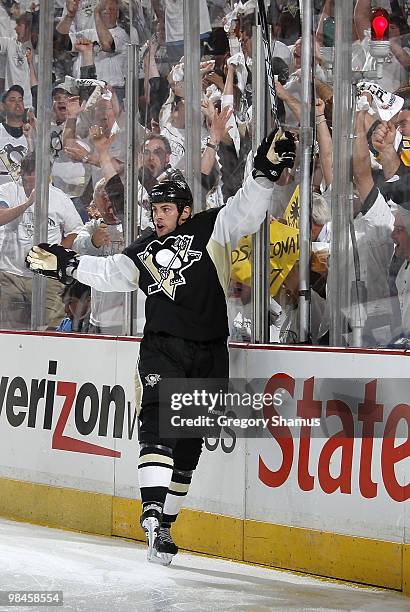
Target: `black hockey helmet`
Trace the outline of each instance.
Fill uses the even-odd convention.
[[[193,202],[193,198],[192,193],[187,183],[183,179],[181,174],[181,178],[177,178],[170,180],[166,180],[155,185],[149,193],[150,204],[170,202],[176,204],[179,214],[182,214],[184,207],[188,206],[188,207],[192,208]]]

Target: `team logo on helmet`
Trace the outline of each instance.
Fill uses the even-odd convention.
[[[177,287],[186,284],[186,282],[183,272],[195,262],[200,260],[202,256],[201,251],[195,251],[190,249],[193,240],[193,236],[184,235],[182,236],[174,236],[168,237],[163,243],[155,240],[148,245],[144,252],[138,254],[139,259],[155,281],[154,283],[148,286],[148,295],[152,295],[161,291],[170,298],[174,300]]]

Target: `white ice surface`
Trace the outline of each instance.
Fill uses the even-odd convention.
[[[366,589],[223,560],[180,552],[169,568],[147,563],[145,548],[142,544],[124,540],[63,531],[0,519],[0,590],[62,590],[64,594],[64,607],[0,607],[1,611],[27,612],[34,609],[39,612],[64,610],[94,612],[243,611],[249,612],[282,611],[388,611],[410,611],[410,600],[396,593],[372,589]]]

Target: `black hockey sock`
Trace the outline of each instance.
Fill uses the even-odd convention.
[[[152,444],[141,444],[140,455],[138,465],[138,475],[142,504],[156,503],[163,507],[165,500],[171,479],[173,467],[172,449],[164,446]]]
[[[193,471],[186,471],[174,469],[168,491],[166,495],[163,511],[163,515],[162,526],[170,526],[175,521],[187,495],[192,478]]]

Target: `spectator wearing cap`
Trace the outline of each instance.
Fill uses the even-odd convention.
[[[2,99],[3,106],[5,113],[5,119],[0,125],[0,184],[8,182],[12,180],[16,181],[19,177],[21,159],[25,156],[29,149],[29,143],[27,136],[29,132],[25,130],[24,117],[25,113],[24,104],[24,92],[21,86],[17,85],[13,85],[3,94]]]
[[[58,188],[71,198],[83,221],[88,221],[88,216],[86,210],[92,194],[88,195],[88,187],[91,176],[91,170],[89,166],[78,161],[74,161],[65,151],[63,145],[63,133],[66,125],[67,115],[67,104],[71,93],[65,88],[64,83],[57,83],[54,87],[52,92],[53,102],[53,116],[51,124],[50,145],[52,166],[51,171],[52,183]]]
[[[7,90],[13,85],[20,85],[24,92],[24,106],[28,107],[32,107],[32,98],[30,86],[30,78],[29,67],[26,54],[29,49],[32,51],[35,63],[36,59],[31,41],[32,27],[32,13],[23,13],[16,21],[15,32],[16,30],[16,38],[8,37],[0,37],[0,54],[6,56],[6,63],[5,86]]]

